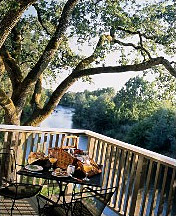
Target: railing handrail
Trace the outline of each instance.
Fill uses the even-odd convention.
[[[133,144],[126,143],[122,141],[111,138],[104,135],[98,134],[98,133],[86,130],[86,135],[97,138],[104,141],[105,142],[110,143],[116,145],[117,145],[123,149],[129,150],[133,152],[139,154],[137,155],[142,155],[159,162],[161,162],[168,165],[176,167],[176,159],[160,154],[143,148],[137,146],[131,145]]]
[[[122,148],[123,149],[129,150],[133,152],[139,154],[137,155],[142,155],[149,158],[167,165],[174,167],[176,167],[176,159],[171,158],[149,150],[123,142],[100,134],[89,130],[79,129],[75,129],[55,128],[45,128],[29,126],[25,126],[7,125],[0,125],[0,130],[2,131],[6,131],[6,130],[10,131],[23,132],[32,132],[32,131],[44,133],[67,133],[80,134],[90,136],[111,144],[116,145]]]
[[[10,130],[18,132],[20,131],[25,132],[30,132],[34,131],[36,132],[57,133],[71,133],[82,134],[86,134],[86,132],[87,130],[78,129],[74,129],[58,128],[53,128],[41,127],[25,126],[8,125],[1,125],[0,123],[0,130],[3,131],[7,131],[5,130],[12,131]]]

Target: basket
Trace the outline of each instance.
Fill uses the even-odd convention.
[[[56,166],[63,169],[67,169],[67,166],[71,164],[73,164],[74,159],[69,153],[65,151],[62,148],[56,147],[52,148],[49,148],[48,151],[48,155],[50,155],[56,158],[57,158]]]
[[[29,156],[28,157],[28,163],[31,164],[36,161],[41,160],[45,160],[45,156],[43,152],[30,152]]]

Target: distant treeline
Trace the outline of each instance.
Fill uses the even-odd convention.
[[[129,80],[121,90],[116,93],[113,88],[105,88],[90,92],[86,90],[86,91],[77,93],[69,92],[63,97],[60,104],[75,108],[75,113],[73,117],[73,121],[76,126],[80,128],[90,129],[91,130],[129,143],[161,153],[169,155],[174,157],[175,153],[176,139],[176,115],[174,94],[167,95],[164,88],[157,89],[155,81],[151,83],[139,77],[136,77]]]

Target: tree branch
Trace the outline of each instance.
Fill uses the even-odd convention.
[[[113,39],[112,42],[117,43],[120,45],[125,46],[130,46],[137,50],[139,50],[144,51],[148,56],[150,60],[152,58],[149,52],[142,46],[136,46],[135,44],[128,42],[130,43],[126,43],[121,41],[117,39]]]
[[[93,53],[88,57],[84,59],[78,64],[74,70],[75,71],[79,71],[88,67],[92,62],[96,60],[98,56],[97,51],[104,43],[105,39],[106,41],[106,36],[104,35],[102,35],[99,40]]]
[[[31,100],[31,104],[34,111],[35,111],[42,108],[40,104],[41,95],[42,89],[42,82],[43,76],[41,75],[37,81],[35,87],[33,95]]]
[[[174,62],[169,62],[168,60],[163,58],[162,63],[164,66],[170,73],[172,75],[176,78],[176,67],[172,67],[172,65],[170,65]]]
[[[1,52],[0,52],[3,59],[4,64],[7,71],[10,79],[12,83],[13,89],[13,90],[19,86],[22,81],[23,78],[22,73],[19,66],[18,65],[15,60],[15,59],[12,58],[10,54],[5,47],[4,45],[1,49]]]
[[[159,43],[160,39],[159,37],[155,35],[151,36],[146,35],[145,33],[141,33],[140,31],[132,31],[124,28],[120,26],[119,27],[118,25],[117,30],[120,30],[125,32],[129,34],[135,35],[139,35],[139,34],[145,38],[145,39],[152,40],[156,43],[161,44],[165,44],[160,42]]]
[[[39,8],[37,3],[33,4],[34,7],[37,12],[38,20],[40,24],[47,34],[47,35],[51,35],[51,34],[45,26],[42,20],[41,12],[40,8]]]
[[[129,34],[136,35],[136,34],[139,35],[139,34],[147,39],[154,39],[154,37],[148,36],[146,34],[142,33],[139,31],[132,31],[128,29],[126,29],[120,26],[119,26],[115,29],[123,31]]]
[[[15,106],[14,106],[13,102],[6,94],[1,88],[0,91],[0,104],[3,108],[5,111],[6,119],[5,117],[5,122],[6,124],[10,124],[19,125],[20,123],[17,115]]]
[[[16,24],[19,20],[24,11],[32,4],[38,0],[18,0],[13,4],[9,10],[3,18],[1,22],[0,23],[0,48],[1,48],[4,42],[11,31]]]
[[[24,125],[37,126],[45,119],[48,117],[57,105],[61,99],[62,97],[72,84],[77,81],[77,78],[74,77],[74,73],[72,73],[61,83],[53,93],[50,98],[48,102],[43,108],[43,109],[35,111],[31,117],[24,123]]]
[[[59,23],[55,32],[45,49],[43,53],[38,61],[35,65],[33,69],[30,71],[26,77],[23,82],[12,96],[12,100],[15,101],[15,105],[17,108],[17,106],[21,107],[24,102],[25,97],[26,99],[26,94],[28,91],[31,85],[36,82],[39,77],[47,67],[54,55],[62,41],[64,36],[65,31],[66,31],[70,16],[73,9],[78,1],[79,0],[68,0],[64,7]]]
[[[115,39],[115,31],[114,27],[110,30],[110,34],[112,37],[112,42],[117,43],[124,46],[130,46],[137,50],[140,50],[143,57],[144,57],[144,61],[146,60],[145,57],[144,53],[146,53],[150,60],[152,58],[149,52],[145,47],[144,49],[142,36],[146,36],[145,35],[138,31],[137,32],[131,31],[127,29],[121,28],[123,27],[118,26],[117,29],[117,30],[121,30],[133,35],[137,35],[136,34],[139,36],[139,40],[140,46],[136,46],[135,44],[131,43],[125,43],[121,41],[120,41],[117,39]]]
[[[168,60],[164,59],[164,57],[156,57],[158,58],[153,58],[145,62],[140,63],[138,64],[130,65],[118,66],[102,67],[85,69],[81,71],[76,71],[74,75],[74,78],[79,78],[83,76],[87,76],[92,75],[106,73],[117,73],[133,71],[143,71],[149,69],[153,67],[162,64],[175,78],[176,76],[176,70],[173,68]]]
[[[106,74],[111,73],[118,73],[132,71],[143,71],[151,68],[152,67],[162,64],[170,73],[176,77],[176,70],[170,65],[169,61],[165,59],[162,57],[156,57],[158,58],[153,58],[145,62],[140,63],[138,64],[121,66],[107,67],[102,67],[94,68],[84,69],[80,71],[74,71],[59,85],[53,93],[48,102],[44,107],[43,109],[39,111],[34,113],[34,114],[25,124],[25,125],[29,125],[36,126],[48,116],[49,116],[62,97],[71,85],[75,82],[80,78],[84,76],[106,73]]]
[[[151,59],[151,56],[148,50],[145,49],[143,45],[143,41],[141,33],[139,32],[140,43],[141,51],[142,56],[143,54],[144,60],[145,62],[145,54],[144,56],[143,51],[148,55],[149,59]]]
[[[0,54],[0,79],[1,81],[1,77],[5,70],[5,67],[2,56]]]

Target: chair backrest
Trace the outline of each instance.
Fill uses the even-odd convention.
[[[92,215],[96,216],[100,216],[102,213],[104,209],[110,200],[116,190],[115,186],[114,188],[110,188],[97,190],[91,190],[90,188],[89,195],[82,198],[82,202],[86,207],[92,214]]]
[[[67,148],[76,148],[77,150],[78,146],[78,141],[79,137],[74,135],[69,135],[71,136],[63,136],[61,142],[61,148],[64,148],[62,149]]]
[[[14,149],[1,148],[0,151],[0,185],[2,185],[3,180],[10,181],[14,181],[16,170],[16,163],[15,154],[13,150]]]

